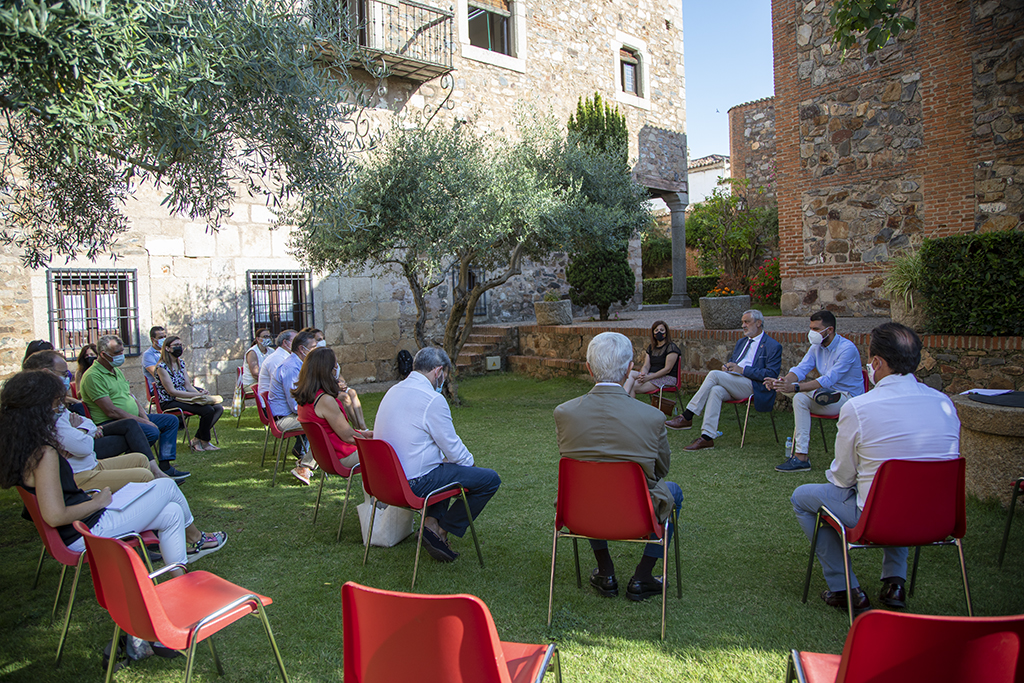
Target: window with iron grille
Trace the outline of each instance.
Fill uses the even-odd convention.
[[[96,343],[102,335],[116,335],[123,341],[127,356],[140,355],[137,273],[136,269],[47,269],[48,295],[48,313],[51,343],[69,359],[76,357],[81,348],[89,343]]]
[[[477,47],[506,55],[513,56],[512,43],[510,35],[511,19],[510,3],[506,0],[476,0],[468,6],[468,18],[469,40],[470,44]]]
[[[311,285],[311,273],[304,271],[276,270],[268,271],[255,271],[249,270],[247,274],[250,303],[251,336],[255,336],[256,329],[268,328],[273,336],[288,328],[298,330],[315,324],[314,317],[313,293]]]
[[[621,81],[623,93],[624,92],[638,96],[642,96],[641,82],[640,62],[638,54],[633,50],[626,48],[620,48],[620,55]]]
[[[467,293],[473,289],[481,280],[485,279],[485,270],[476,268],[471,268],[468,272],[468,280],[466,289]],[[488,292],[485,291],[477,301],[472,313],[476,317],[487,315],[487,306]],[[459,285],[459,270],[453,267],[452,272],[452,286],[453,290]]]

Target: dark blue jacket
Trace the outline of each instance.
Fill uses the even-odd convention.
[[[763,384],[763,380],[769,377],[775,378],[780,376],[782,348],[781,344],[765,333],[756,351],[752,364],[743,370],[743,375],[752,381],[754,396],[754,408],[760,412],[767,412],[771,410],[775,401],[775,391],[766,389]],[[742,337],[737,343],[729,362],[738,362],[746,338]]]

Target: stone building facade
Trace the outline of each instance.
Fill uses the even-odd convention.
[[[185,338],[187,366],[201,384],[227,395],[234,385],[235,373],[259,323],[257,307],[269,307],[279,326],[306,324],[321,328],[341,359],[343,372],[350,383],[393,379],[397,351],[416,347],[413,331],[415,304],[404,278],[398,272],[310,273],[290,254],[288,230],[269,230],[274,218],[262,204],[247,203],[244,192],[220,231],[210,235],[204,226],[165,212],[158,191],[144,186],[125,206],[132,226],[118,243],[118,260],[93,262],[83,259],[35,271],[24,270],[13,251],[0,254],[4,286],[0,299],[0,379],[17,371],[26,342],[40,337],[72,351],[104,329],[119,330],[128,345],[130,378],[141,386],[135,355],[148,344],[148,327],[158,323]],[[364,74],[358,80],[373,96],[374,120],[385,126],[395,116],[445,125],[462,120],[484,132],[510,133],[517,109],[525,104],[565,122],[580,98],[597,92],[626,115],[636,177],[682,215],[686,189],[682,16],[679,4],[654,0],[596,0],[568,5],[550,0],[456,0],[452,9],[440,2],[422,26],[402,24],[424,5],[396,0],[361,0],[369,24],[362,40],[391,66],[393,74],[378,82]],[[564,291],[565,254],[553,254],[549,262],[524,264],[521,275],[489,293],[476,318],[481,322],[532,320],[532,302],[550,289]],[[448,54],[431,54],[390,47],[383,41],[396,32],[413,41],[435,26],[447,27],[453,40],[436,41]],[[451,279],[427,300],[430,331],[440,337]],[[60,312],[77,301],[88,321],[70,321]],[[630,258],[638,277],[637,305],[641,286],[639,245],[633,245]]]
[[[831,43],[828,2],[773,0],[776,129],[783,311],[802,315],[824,307],[841,315],[887,315],[889,304],[881,290],[886,262],[900,250],[917,248],[925,238],[977,231],[1024,229],[1024,195],[1019,184],[1024,170],[1024,109],[1020,100],[1024,78],[1024,8],[1014,0],[916,0],[906,3],[905,13],[917,22],[917,29],[870,55],[854,49],[843,59]],[[742,166],[734,150],[734,169]]]
[[[732,162],[732,178],[749,180],[752,187],[762,189],[764,193],[757,196],[763,201],[776,200],[776,142],[774,98],[769,97],[738,105],[729,109],[730,139],[730,151]]]

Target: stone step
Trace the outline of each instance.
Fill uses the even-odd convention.
[[[472,354],[486,354],[496,349],[495,346],[490,344],[481,344],[469,342],[470,343],[465,344],[460,352],[460,355],[467,353]]]
[[[499,344],[505,337],[502,335],[472,333],[468,339],[467,344],[483,344],[492,345]]]

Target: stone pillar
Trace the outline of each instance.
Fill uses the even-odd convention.
[[[662,197],[671,211],[672,266],[673,280],[673,292],[667,304],[684,308],[691,307],[691,299],[687,296],[686,265],[685,210],[688,204],[688,193],[676,193],[666,193]]]

